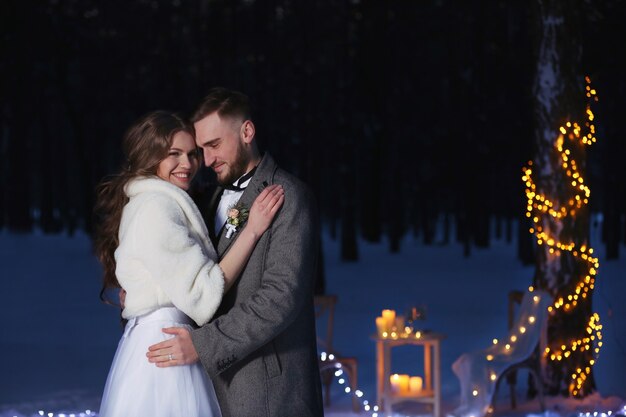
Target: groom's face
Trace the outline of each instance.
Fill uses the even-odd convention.
[[[196,134],[196,143],[203,151],[204,161],[205,165],[213,170],[217,176],[218,183],[222,185],[230,184],[234,182],[240,177],[245,174],[250,158],[245,148],[241,133],[242,121],[235,118],[222,118],[215,112],[194,123]]]

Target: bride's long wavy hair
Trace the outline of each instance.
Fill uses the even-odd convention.
[[[173,113],[165,111],[154,111],[144,116],[134,123],[126,132],[123,139],[123,150],[125,158],[125,166],[117,174],[107,177],[98,185],[96,201],[94,209],[95,221],[94,250],[103,267],[103,282],[99,297],[105,302],[109,302],[104,296],[106,289],[121,288],[115,273],[116,267],[114,253],[119,244],[119,239],[118,235],[123,209],[129,200],[125,193],[125,185],[134,178],[146,176],[155,176],[161,161],[167,157],[174,135],[182,130],[195,137],[194,127],[187,121]]]

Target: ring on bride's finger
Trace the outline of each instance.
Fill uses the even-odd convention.
[[[169,361],[172,361],[173,360],[173,356],[174,355],[170,354],[168,356]]]

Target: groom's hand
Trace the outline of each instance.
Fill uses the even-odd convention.
[[[186,365],[194,363],[198,361],[198,354],[193,345],[190,333],[186,328],[172,327],[162,329],[163,333],[175,335],[175,337],[157,344],[150,346],[146,355],[150,363],[155,363],[157,367],[167,367],[181,365]]]

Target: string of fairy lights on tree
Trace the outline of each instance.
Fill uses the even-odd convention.
[[[578,163],[573,159],[569,144],[578,141],[587,147],[596,143],[594,115],[590,105],[598,100],[596,90],[592,88],[590,77],[585,77],[588,102],[586,108],[586,121],[582,126],[575,122],[568,122],[561,126],[555,143],[555,147],[561,160],[561,167],[570,180],[568,184],[572,193],[571,198],[564,202],[554,200],[538,192],[533,176],[533,164],[531,160],[523,170],[523,180],[526,186],[526,196],[528,200],[526,216],[532,219],[534,226],[528,231],[535,236],[538,245],[547,245],[550,254],[561,256],[562,252],[567,252],[585,265],[586,271],[570,294],[559,296],[548,309],[551,315],[559,311],[570,312],[577,308],[579,301],[591,296],[599,264],[598,258],[593,256],[593,249],[584,244],[579,246],[572,242],[562,242],[543,229],[541,220],[543,216],[551,216],[557,220],[576,216],[577,212],[589,202],[590,190],[580,172]],[[569,392],[574,396],[578,395],[585,384],[602,346],[602,337],[600,319],[598,313],[593,313],[589,318],[586,329],[586,336],[569,342],[547,347],[544,353],[545,357],[551,361],[565,361],[576,351],[584,352],[593,349],[593,358],[582,366],[578,367],[571,377]]]

